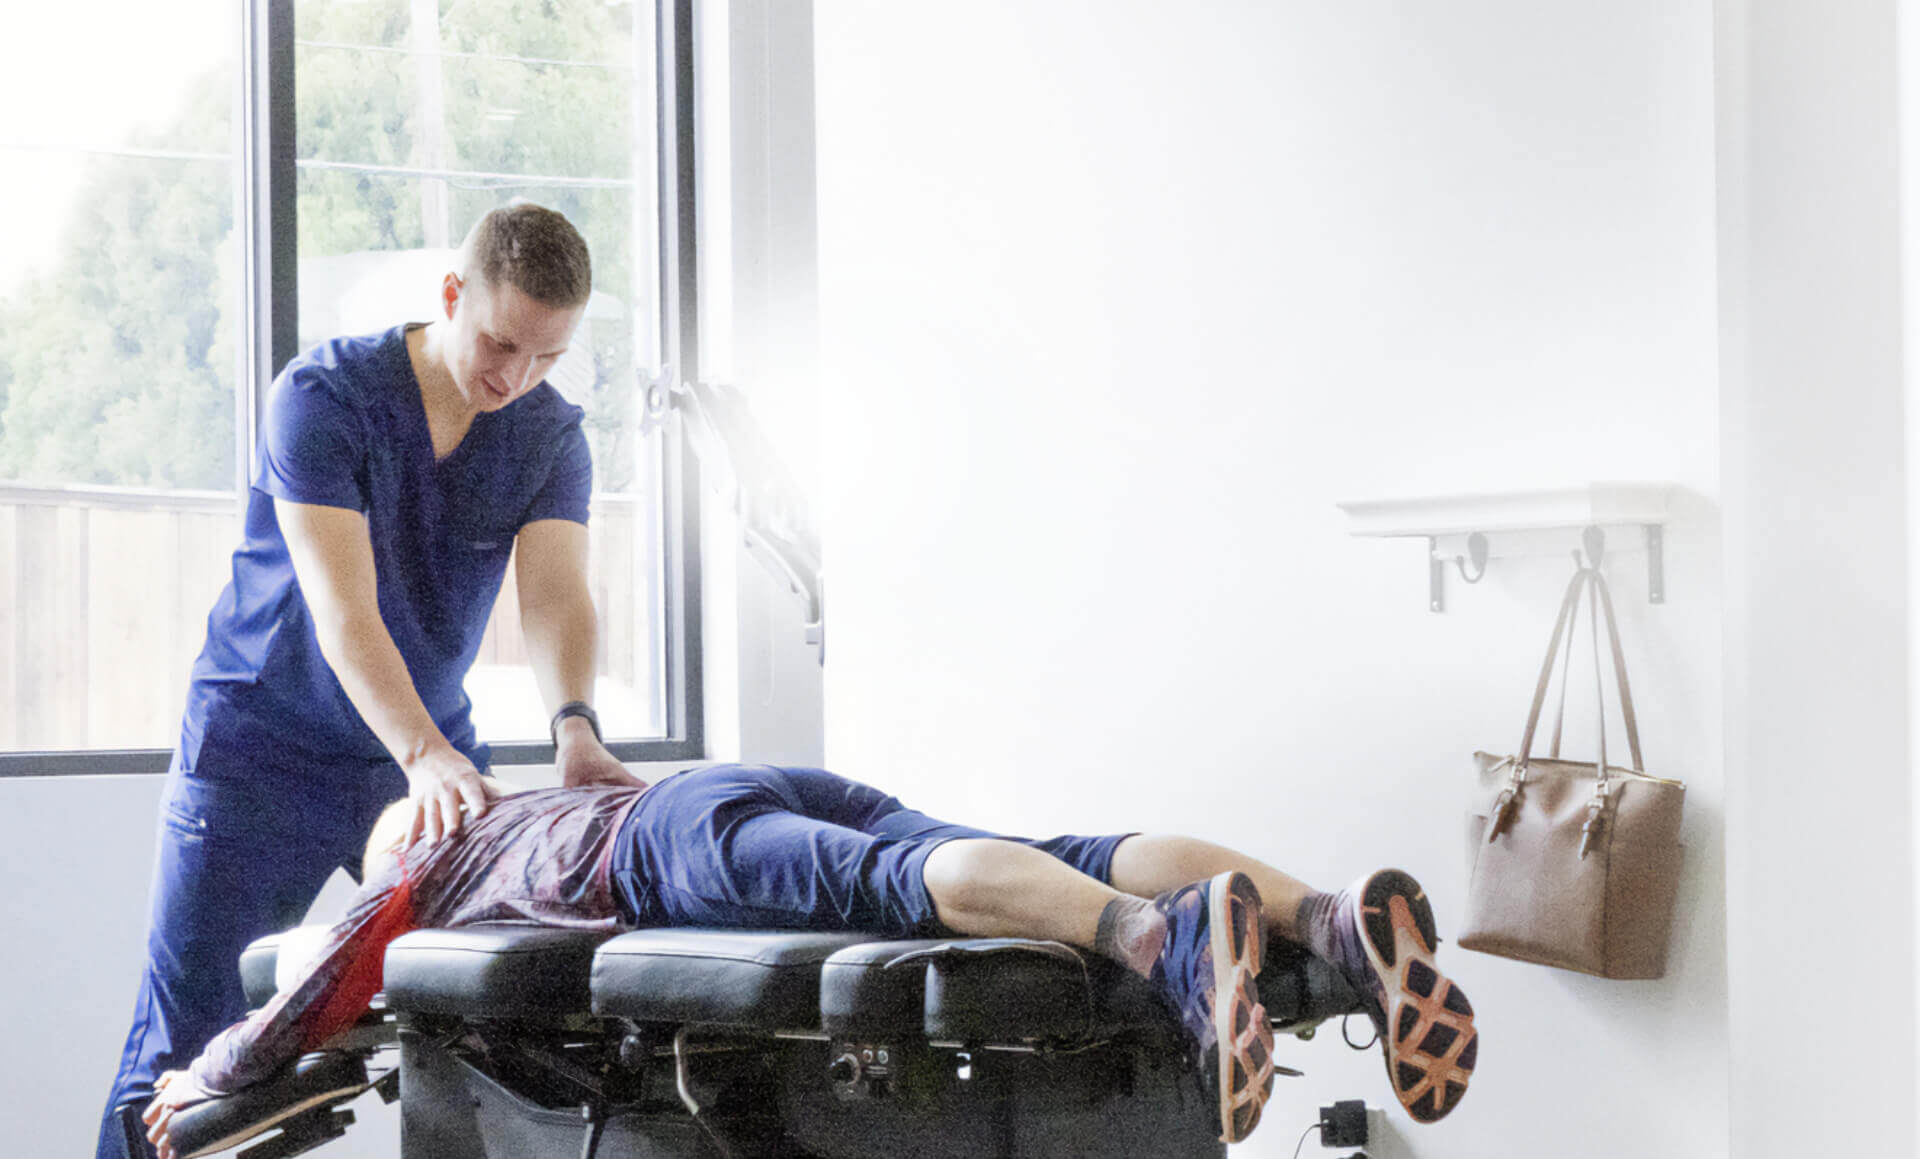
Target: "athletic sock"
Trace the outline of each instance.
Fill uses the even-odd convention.
[[[1099,918],[1094,947],[1095,951],[1119,962],[1143,977],[1148,977],[1164,943],[1166,932],[1165,918],[1149,899],[1121,895],[1107,904]]]
[[[1297,908],[1294,924],[1297,940],[1318,956],[1338,967],[1350,982],[1358,983],[1370,976],[1365,948],[1352,916],[1352,903],[1346,889],[1333,894],[1309,892]]]

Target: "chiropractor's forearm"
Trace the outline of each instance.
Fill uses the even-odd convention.
[[[598,618],[589,592],[582,586],[539,601],[523,603],[521,613],[522,631],[530,664],[549,714],[571,701],[591,701],[594,686],[598,639]]]
[[[598,619],[586,578],[585,528],[547,520],[534,534],[545,544],[522,542],[521,549],[535,548],[522,558],[520,580],[522,629],[530,663],[550,714],[571,701],[592,701],[598,657]],[[554,731],[556,768],[564,786],[646,787],[606,748],[592,719],[576,715],[560,722]]]
[[[381,616],[374,554],[366,517],[357,511],[276,500],[275,509],[322,654],[358,713],[410,778],[422,759],[459,757],[435,724],[415,687],[408,667]]]
[[[377,613],[348,613],[333,617],[316,617],[316,632],[321,651],[357,711],[404,771],[424,757],[452,747],[434,722],[414,686],[405,661]]]

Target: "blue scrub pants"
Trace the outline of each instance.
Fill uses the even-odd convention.
[[[636,925],[869,931],[889,938],[951,935],[939,920],[922,880],[924,861],[938,845],[962,837],[1011,840],[1040,849],[1094,879],[1108,883],[1114,848],[1130,834],[1030,840],[943,822],[912,810],[877,789],[818,769],[724,765],[683,772],[658,783],[641,798],[616,838],[611,867],[613,889],[625,919]]]
[[[406,778],[392,762],[307,763],[261,745],[217,744],[209,737],[190,764],[176,751],[163,797],[151,894],[146,965],[137,995],[132,1024],[98,1134],[98,1159],[143,1159],[153,1154],[139,1120],[159,1073],[187,1066],[213,1036],[248,1013],[237,966],[240,953],[252,940],[297,924],[335,867],[345,867],[356,879],[367,834],[384,805],[407,794]]]

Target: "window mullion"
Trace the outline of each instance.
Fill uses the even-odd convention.
[[[699,381],[697,122],[697,87],[694,0],[658,0],[657,56],[661,358],[667,373],[666,387]],[[666,646],[668,733],[704,753],[701,572],[698,547],[700,527],[698,474],[678,423],[668,427],[662,442],[668,620]]]
[[[243,278],[247,303],[246,360],[240,380],[242,434],[238,489],[243,497],[269,384],[297,352],[297,238],[296,225],[294,0],[248,0],[243,17],[242,91],[240,130]]]

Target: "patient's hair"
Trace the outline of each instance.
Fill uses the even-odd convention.
[[[591,265],[587,244],[564,215],[530,202],[520,201],[490,211],[473,226],[461,247],[460,265],[463,278],[479,276],[488,287],[510,285],[544,305],[566,309],[585,303],[591,290]]]

